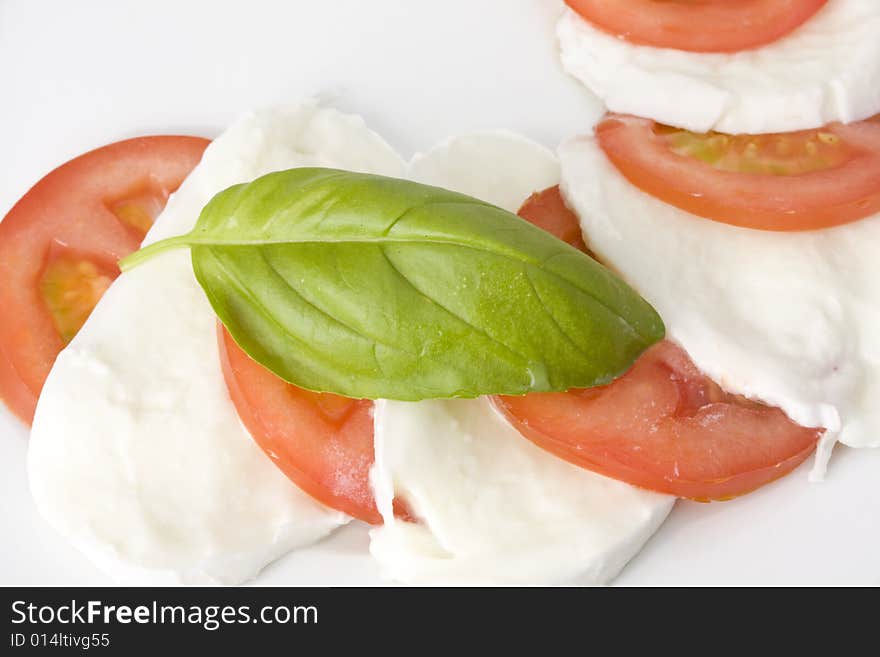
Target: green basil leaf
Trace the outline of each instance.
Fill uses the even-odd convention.
[[[304,388],[361,398],[410,400],[551,391],[605,384],[622,374],[647,347],[664,337],[664,327],[657,313],[619,278],[578,250],[500,208],[451,191],[392,178],[327,169],[303,168],[274,173],[221,192],[205,207],[192,233],[149,246],[123,262],[127,268],[157,251],[181,245],[190,246],[195,274],[221,321],[249,355],[282,378]]]

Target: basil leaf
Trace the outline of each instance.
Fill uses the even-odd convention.
[[[410,400],[551,391],[606,384],[625,371],[642,351],[665,335],[658,314],[625,283],[583,253],[503,209],[457,193],[403,180],[329,169],[303,168],[273,173],[221,192],[205,207],[192,233],[149,246],[123,262],[126,268],[158,251],[180,245],[190,245],[194,272],[221,321],[249,355],[282,378],[304,388],[360,398]]]

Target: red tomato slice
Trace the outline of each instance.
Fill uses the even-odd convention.
[[[554,186],[540,192],[533,193],[525,202],[518,211],[519,216],[575,247],[587,253],[587,251],[577,219],[565,204],[558,186]]]
[[[599,29],[635,44],[697,52],[734,52],[756,48],[773,42],[787,35],[809,19],[826,4],[826,0],[566,0],[566,4]]]
[[[611,162],[630,182],[652,196],[693,214],[720,222],[755,229],[779,231],[814,230],[852,222],[880,212],[880,121],[877,117],[849,125],[831,124],[820,129],[780,134],[731,136],[717,133],[698,134],[659,125],[650,120],[611,114],[596,127],[596,134],[599,144]]]
[[[196,165],[209,141],[201,138],[180,136],[153,136],[117,142],[75,158],[46,175],[19,200],[0,223],[0,303],[5,317],[0,324],[0,397],[18,417],[30,424],[40,390],[59,351],[76,333],[106,288],[118,274],[117,260],[136,250],[156,215],[162,210],[168,197]]]
[[[648,350],[624,376],[604,387],[558,393],[534,393],[518,397],[495,397],[495,403],[521,433],[541,447],[576,465],[635,485],[673,495],[700,500],[726,499],[743,494],[787,474],[811,454],[822,430],[800,427],[779,410],[727,393],[699,371],[681,348],[666,340]],[[571,232],[564,225],[577,226],[577,218],[563,205],[563,214],[537,224],[553,226],[557,236]]]
[[[372,524],[380,524],[383,520],[376,506],[369,480],[369,471],[374,461],[372,402],[326,393],[315,393],[287,383],[249,357],[235,342],[222,325],[218,325],[218,336],[223,374],[231,397],[242,421],[255,441],[289,479],[304,491],[325,505]],[[403,505],[395,501],[395,514],[405,520],[411,519]]]

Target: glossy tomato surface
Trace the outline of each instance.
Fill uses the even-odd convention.
[[[757,48],[774,42],[786,36],[813,17],[829,0],[566,0],[566,4],[596,27],[612,35],[635,44],[695,52],[713,53],[728,53]]]
[[[369,479],[369,471],[374,461],[372,401],[353,399],[329,393],[312,392],[288,383],[252,359],[235,342],[225,328],[218,324],[218,340],[224,379],[239,416],[254,440],[288,478],[309,495],[326,505],[371,524],[380,524],[382,519],[375,502]],[[395,512],[401,518],[410,519],[404,506],[395,500]]]
[[[621,174],[643,191],[669,204],[701,217],[746,228],[777,231],[815,230],[853,222],[880,212],[880,121],[877,117],[848,125],[832,124],[821,129],[779,134],[751,135],[698,134],[657,124],[650,120],[621,115],[609,115],[596,127],[596,138],[603,151]]]

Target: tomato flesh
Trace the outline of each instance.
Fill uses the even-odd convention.
[[[372,401],[353,399],[329,393],[316,393],[289,384],[252,359],[237,345],[225,328],[218,325],[218,337],[223,374],[231,397],[242,421],[255,441],[287,477],[306,493],[326,505],[371,524],[380,524],[382,519],[375,502],[369,480],[369,471],[374,461]],[[395,499],[395,512],[398,517],[410,519],[405,507]]]
[[[774,42],[790,33],[812,17],[826,4],[828,0],[565,0],[567,4],[582,17],[603,31],[634,44],[704,53],[718,52],[729,53],[757,48]]]
[[[494,403],[523,435],[548,451],[579,466],[634,485],[664,493],[704,501],[726,499],[747,493],[788,473],[812,454],[822,430],[802,427],[791,421],[782,411],[723,391],[718,385],[700,372],[682,349],[670,341],[663,341],[645,352],[627,373],[607,386],[559,393],[534,393],[517,397],[495,397]],[[577,217],[563,205],[564,211],[557,217],[537,224],[554,226],[554,234],[567,233],[563,225],[577,226]]]
[[[98,301],[112,282],[117,273],[112,265],[99,263],[89,257],[79,258],[71,254],[51,256],[40,278],[40,291],[56,330],[63,344],[67,344],[79,330]]]
[[[596,138],[604,153],[622,175],[635,186],[658,199],[695,215],[728,224],[760,230],[787,231],[815,230],[853,222],[880,212],[880,122],[877,117],[848,125],[832,124],[816,130],[754,136],[733,136],[714,133],[702,135],[659,125],[649,120],[629,116],[609,115],[596,127]]]
[[[587,251],[579,225],[576,219],[572,220],[573,214],[566,206],[558,186],[554,186],[542,191],[533,193],[525,202],[518,211],[518,215],[561,240],[583,251]]]
[[[13,207],[0,223],[0,305],[4,310],[4,319],[0,324],[0,397],[19,418],[30,424],[39,394],[57,354],[79,329],[106,288],[119,272],[116,261],[137,249],[153,219],[162,210],[168,197],[198,162],[209,141],[201,138],[180,136],[155,136],[125,140],[91,151],[60,166],[35,184]]]

